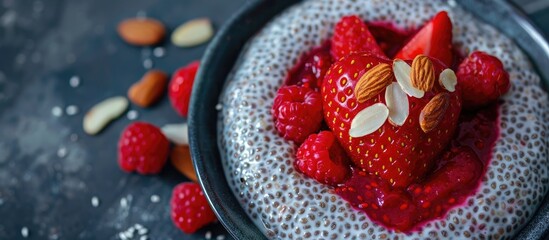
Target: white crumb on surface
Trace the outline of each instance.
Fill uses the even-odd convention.
[[[122,240],[127,240],[134,239],[145,240],[149,239],[148,235],[148,229],[141,224],[137,223],[133,225],[122,231],[117,234],[117,237]]]
[[[30,233],[28,228],[26,227],[22,227],[21,232],[21,234],[23,238],[27,238],[29,236],[29,232]]]
[[[100,201],[98,197],[94,196],[91,198],[91,205],[94,207],[98,207],[100,205]]]
[[[51,111],[52,115],[56,117],[59,117],[63,115],[63,111],[61,107],[57,106],[54,106]]]
[[[144,235],[148,233],[148,229],[144,228],[140,228],[142,229],[138,229],[137,231],[139,235]]]
[[[122,208],[126,208],[128,206],[128,202],[126,198],[124,197],[120,199],[120,205]]]
[[[67,156],[67,148],[62,146],[63,147],[60,147],[57,151],[57,156],[60,158],[65,158],[63,157]]]
[[[149,69],[151,69],[152,68],[154,64],[152,60],[153,59],[148,58],[144,60],[143,63],[143,67],[148,70]]]
[[[224,240],[225,239],[225,235],[218,235],[216,238],[216,240]]]
[[[150,200],[151,202],[156,203],[160,201],[160,197],[158,195],[154,194],[155,195],[151,195]]]
[[[70,105],[66,107],[65,111],[67,115],[72,116],[77,114],[79,110],[77,106],[73,105]]]
[[[134,120],[138,118],[139,117],[139,113],[135,110],[131,110],[127,112],[126,116],[128,120]]]
[[[79,86],[81,81],[80,78],[81,77],[76,76],[72,76],[69,80],[69,85],[74,88],[75,88]]]
[[[223,107],[222,104],[218,104],[220,103],[216,104],[215,109],[218,111],[222,110]]]
[[[164,57],[166,52],[165,49],[166,48],[160,47],[155,47],[153,50],[153,54],[155,57],[160,58]]]
[[[205,234],[205,239],[211,239],[212,235],[211,231],[207,231]]]

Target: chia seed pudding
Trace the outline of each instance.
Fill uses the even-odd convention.
[[[368,1],[344,0],[317,0],[302,2],[288,9],[274,19],[249,41],[228,79],[220,101],[222,107],[219,115],[219,143],[225,175],[233,193],[252,220],[270,238],[313,238],[410,239],[441,238],[503,239],[512,237],[527,223],[547,193],[549,184],[548,140],[549,118],[549,102],[547,93],[541,89],[540,78],[523,52],[507,37],[492,27],[482,22],[451,1],[374,0]],[[300,61],[300,57],[322,44],[331,37],[335,23],[345,15],[356,14],[367,22],[388,22],[402,31],[412,31],[420,27],[439,11],[446,11],[453,22],[453,47],[464,57],[477,50],[486,52],[499,58],[509,74],[512,88],[502,98],[498,107],[482,111],[485,121],[495,126],[492,146],[484,154],[486,167],[479,186],[462,203],[448,210],[443,216],[427,222],[417,229],[407,232],[396,231],[372,221],[365,213],[358,210],[329,187],[307,177],[296,170],[294,164],[297,146],[281,137],[275,128],[271,110],[277,91],[284,83],[289,71]]]

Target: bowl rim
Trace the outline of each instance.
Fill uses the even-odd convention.
[[[221,165],[221,160],[217,138],[217,113],[215,109],[228,74],[232,69],[244,46],[265,24],[289,6],[301,2],[301,0],[279,0],[275,2],[267,0],[255,0],[248,2],[221,27],[207,48],[202,60],[193,88],[193,94],[191,98],[188,122],[189,126],[189,144],[195,170],[205,195],[218,219],[231,235],[238,239],[266,239],[265,235],[253,222],[241,206],[229,187]],[[544,69],[543,66],[549,66],[549,44],[543,34],[531,21],[524,12],[513,3],[506,1],[490,2],[496,5],[508,14],[528,36],[534,42],[541,48],[542,52],[537,54],[525,50],[517,39],[513,39],[529,57],[533,54],[542,57],[531,62],[538,67],[538,71],[547,86],[549,78],[549,69]],[[549,194],[546,194],[545,198],[529,221],[515,237],[519,239],[538,239],[549,233]],[[214,72],[210,70],[220,68],[220,64],[224,64],[224,76],[217,71]],[[232,58],[230,63],[220,62],[226,57]],[[509,35],[506,31],[495,24],[498,29]],[[215,124],[208,123],[213,116]],[[222,181],[221,187],[214,181]],[[246,36],[234,33],[244,32]],[[486,2],[490,0],[479,0]]]

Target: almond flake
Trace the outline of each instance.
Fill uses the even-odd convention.
[[[440,76],[439,77],[439,84],[444,88],[450,92],[454,92],[455,91],[455,87],[457,84],[457,77],[454,71],[453,70],[448,68],[441,72]]]
[[[435,73],[434,69],[433,64],[430,59],[426,56],[422,55],[417,55],[414,59],[412,63],[410,76],[412,85],[416,88],[426,92],[431,90],[434,84],[435,80]]]
[[[126,110],[129,104],[128,100],[124,97],[119,96],[115,97],[109,98],[99,103],[94,106],[88,111],[84,117],[83,122],[83,126],[84,130],[87,134],[94,135],[98,133],[113,120],[121,116]]]
[[[369,134],[375,131],[381,127],[385,122],[389,114],[389,110],[384,104],[380,103],[376,103],[366,108],[361,111],[353,118],[349,132],[350,137],[361,137]]]
[[[409,114],[409,104],[408,97],[406,94],[397,83],[393,83],[386,87],[385,95],[385,99],[387,106],[389,110],[389,114],[388,118],[390,123],[396,126],[402,126],[405,122]]]
[[[390,65],[385,63],[380,63],[363,74],[359,80],[354,90],[355,95],[359,103],[362,103],[376,96],[393,81],[393,77],[392,70]]]
[[[448,93],[439,93],[430,100],[425,106],[422,110],[419,117],[420,126],[425,133],[428,133],[437,127],[442,120],[446,112],[449,105],[450,97]]]
[[[199,45],[208,41],[214,34],[213,27],[210,20],[206,18],[202,18],[189,21],[181,25],[175,29],[171,36],[171,40],[173,44],[179,47],[191,47]]]
[[[168,124],[164,125],[161,129],[162,132],[166,137],[168,139],[173,143],[177,144],[178,145],[188,145],[188,127],[187,123],[182,123],[180,124]]]
[[[405,61],[398,59],[397,59],[393,61],[393,69],[395,77],[398,83],[402,89],[407,95],[418,98],[422,98],[424,95],[424,91],[418,89],[412,86],[410,75],[411,71],[411,67]]]

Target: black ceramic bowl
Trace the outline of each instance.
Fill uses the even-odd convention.
[[[217,112],[215,108],[228,74],[233,67],[244,44],[272,18],[289,6],[299,2],[299,0],[257,0],[249,3],[222,27],[206,51],[193,91],[191,102],[189,120],[190,132],[189,132],[191,151],[198,177],[208,199],[220,221],[235,239],[264,239],[264,236],[247,215],[234,196],[227,183],[222,167],[220,154],[217,143]],[[541,75],[545,85],[549,84],[549,45],[541,34],[520,11],[509,3],[503,1],[483,0],[458,2],[464,7],[481,19],[493,25],[514,39],[517,44],[528,54]],[[542,205],[530,222],[518,235],[516,239],[539,239],[549,233],[549,201],[547,195]]]

